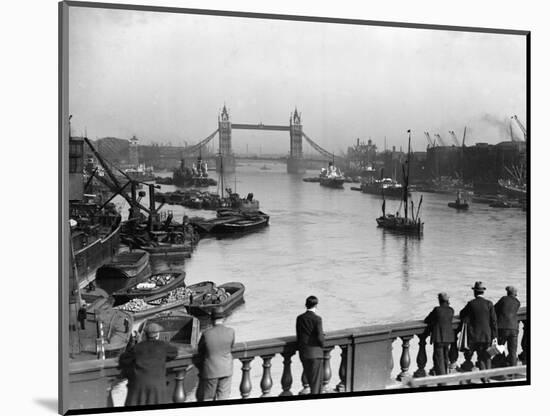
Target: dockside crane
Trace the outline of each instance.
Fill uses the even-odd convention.
[[[447,146],[447,145],[444,140],[443,140],[439,134],[436,134],[434,135],[442,147],[443,146]]]
[[[137,217],[140,209],[150,215],[156,213],[154,208],[151,210],[139,203],[136,193],[136,181],[129,180],[126,184],[122,185],[118,180],[108,164],[95,148],[87,137],[84,137],[84,140],[100,164],[101,164],[111,181],[112,182],[107,181],[106,179],[96,175],[96,178],[116,194],[120,194],[129,204],[131,208],[131,217]],[[131,196],[128,195],[125,190],[128,185],[131,185]]]
[[[436,147],[436,143],[435,140],[432,140],[429,134],[429,132],[424,132],[424,134],[427,140],[429,145],[428,147]]]
[[[517,116],[517,115],[510,117],[515,120],[518,125],[524,136],[524,141],[527,141],[527,131],[525,127],[521,122]]]
[[[460,144],[458,140],[454,131],[449,131],[449,133],[456,146],[460,146]]]

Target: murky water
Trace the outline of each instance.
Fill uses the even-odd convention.
[[[326,331],[348,327],[421,318],[425,317],[436,303],[437,292],[445,291],[451,296],[451,305],[458,311],[471,296],[471,287],[474,281],[482,280],[488,288],[487,297],[496,301],[509,283],[518,287],[520,300],[524,303],[526,284],[526,214],[518,209],[499,209],[473,203],[466,213],[446,207],[453,195],[424,194],[421,215],[425,223],[422,239],[392,234],[376,227],[375,218],[381,214],[381,197],[350,190],[350,183],[342,190],[321,187],[316,183],[304,183],[301,176],[287,174],[285,164],[266,164],[271,170],[262,170],[263,163],[245,163],[237,167],[236,182],[237,191],[243,195],[252,192],[263,210],[271,216],[269,227],[259,232],[236,238],[202,240],[193,255],[183,266],[187,273],[187,284],[211,279],[217,282],[240,281],[246,285],[245,303],[228,318],[227,323],[236,329],[240,341],[293,334],[295,316],[302,312],[305,298],[312,293],[320,299],[319,309]],[[212,212],[196,211],[178,206],[166,206],[180,221],[183,214],[213,216]],[[387,200],[387,210],[397,210],[399,200]],[[235,189],[235,176],[230,176],[225,182]],[[156,268],[182,266],[159,263]],[[174,190],[173,186],[163,186],[162,191]],[[417,203],[420,195],[413,195]],[[316,175],[312,170],[307,176]]]

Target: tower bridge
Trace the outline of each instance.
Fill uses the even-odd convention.
[[[334,155],[317,144],[303,132],[303,127],[301,117],[301,113],[296,109],[291,113],[288,125],[273,125],[260,123],[256,124],[242,123],[232,123],[225,104],[222,110],[218,117],[218,128],[214,132],[204,139],[193,145],[185,149],[184,155],[193,153],[208,143],[218,134],[219,136],[219,157],[216,162],[216,167],[218,171],[222,170],[227,173],[235,172],[235,157],[232,147],[232,130],[239,130],[288,131],[290,136],[290,150],[287,159],[287,173],[303,173],[306,169],[306,165],[303,154],[303,139],[323,156],[332,159],[342,160],[342,158]]]

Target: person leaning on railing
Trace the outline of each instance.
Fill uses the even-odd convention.
[[[516,366],[518,357],[517,356],[518,332],[518,311],[520,306],[520,302],[517,298],[517,291],[515,287],[511,286],[507,286],[505,289],[508,295],[502,297],[496,304],[495,309],[497,317],[498,335],[498,343],[501,345],[507,344],[508,352],[507,362],[508,366]]]
[[[433,359],[435,375],[443,375],[448,373],[449,357],[449,352],[451,344],[456,342],[456,336],[453,327],[453,322],[454,310],[449,305],[449,296],[443,292],[438,294],[439,306],[435,307],[425,319],[424,321],[428,326],[427,330],[430,336],[430,341],[433,346]]]
[[[129,347],[119,358],[119,364],[124,375],[128,377],[128,391],[125,403],[126,406],[161,404],[169,402],[166,386],[166,362],[175,359],[177,355],[177,348],[169,343],[160,340],[160,333],[163,329],[159,324],[151,323],[145,328],[146,340]]]
[[[483,295],[486,289],[481,281],[477,281],[472,288],[475,298],[467,303],[460,313],[460,320],[467,324],[468,342],[470,351],[476,352],[480,370],[491,369],[491,356],[487,350],[492,344],[496,342],[497,334],[497,320],[495,310],[492,302],[484,298]],[[485,378],[482,382],[489,382]]]
[[[321,317],[317,313],[318,298],[314,296],[309,296],[306,300],[306,312],[298,316],[296,322],[296,332],[299,355],[301,361],[303,365],[305,376],[310,387],[310,394],[320,394],[323,370],[323,358],[324,336]]]

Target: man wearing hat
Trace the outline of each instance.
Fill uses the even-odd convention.
[[[224,321],[224,314],[222,308],[218,307],[212,311],[211,316],[213,326],[202,333],[198,346],[198,356],[199,384],[196,395],[198,401],[204,401],[221,400],[229,398],[230,394],[233,365],[232,349],[235,342],[235,333],[233,329],[223,325]]]
[[[170,402],[166,384],[166,362],[175,359],[177,355],[177,348],[170,344],[159,339],[162,328],[159,324],[151,323],[145,329],[146,340],[136,344],[120,356],[119,360],[119,364],[125,374],[128,378],[128,392],[125,404],[127,406],[160,404]]]
[[[498,343],[501,345],[507,344],[508,354],[507,360],[509,366],[513,366],[517,365],[517,350],[518,328],[518,318],[517,314],[520,306],[520,302],[517,298],[517,291],[515,287],[511,286],[507,286],[505,289],[508,295],[502,297],[495,305],[495,309],[497,317],[498,333]]]
[[[436,375],[442,375],[447,374],[449,361],[449,349],[451,344],[457,340],[452,326],[452,322],[454,314],[454,310],[449,305],[449,296],[443,292],[438,294],[439,306],[435,307],[425,319],[424,322],[428,325],[428,329],[430,336],[430,341],[433,346],[433,362]]]
[[[491,358],[488,352],[486,351],[497,336],[497,321],[494,307],[492,302],[484,298],[483,295],[486,289],[481,281],[477,281],[472,288],[475,298],[469,302],[460,312],[460,320],[467,325],[469,347],[471,351],[476,353],[480,370],[491,369]],[[487,382],[487,380],[482,381]]]
[[[305,375],[310,388],[310,394],[320,394],[322,381],[323,367],[323,358],[324,336],[322,325],[322,319],[317,313],[318,298],[314,296],[309,296],[306,300],[306,312],[298,316],[296,322],[296,334],[299,356],[302,363]]]

